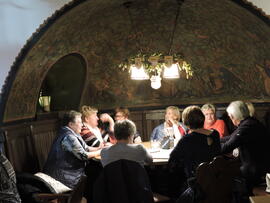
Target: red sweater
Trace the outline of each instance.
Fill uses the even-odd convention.
[[[216,120],[216,122],[214,124],[210,125],[204,124],[204,128],[207,129],[214,129],[218,131],[220,136],[220,137],[224,137],[229,135],[228,132],[225,122],[222,120]]]

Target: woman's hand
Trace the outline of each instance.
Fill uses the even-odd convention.
[[[166,122],[169,127],[173,127],[173,124],[177,123],[174,121],[176,120],[171,119],[167,119],[169,120],[166,120]]]
[[[103,122],[110,122],[114,120],[112,118],[109,114],[105,113],[100,115],[100,120]]]
[[[113,119],[109,114],[105,113],[100,115],[100,120],[104,123],[105,122],[109,122],[109,126],[110,124],[109,129],[112,133],[114,130],[114,120]]]

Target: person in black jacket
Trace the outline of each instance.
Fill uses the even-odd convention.
[[[270,163],[268,157],[270,153],[269,142],[270,138],[263,124],[253,117],[250,117],[250,113],[248,108],[246,104],[242,101],[234,101],[228,106],[227,111],[228,114],[233,123],[237,128],[229,137],[222,139],[222,153],[226,154],[231,152],[238,147],[241,164],[240,169],[243,177],[246,181],[249,192],[251,195],[252,187],[259,183],[262,177],[269,171],[270,167]]]
[[[210,130],[204,129],[204,122],[205,118],[199,106],[190,106],[185,108],[182,114],[182,118],[184,125],[190,129],[188,133],[179,141],[177,145],[171,153],[169,160],[169,167],[172,174],[174,174],[170,184],[171,186],[171,190],[179,190],[177,191],[171,191],[171,196],[176,197],[180,195],[187,187],[185,184],[187,179],[195,176],[196,169],[200,163],[205,162],[209,162],[216,156],[220,154],[220,140],[218,131],[214,130]],[[179,180],[175,177],[178,176]],[[182,177],[179,177],[180,173]]]

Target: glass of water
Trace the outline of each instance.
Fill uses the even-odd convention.
[[[154,149],[159,149],[160,147],[160,142],[158,140],[155,139],[150,141],[151,142],[150,145],[151,143],[151,148]]]

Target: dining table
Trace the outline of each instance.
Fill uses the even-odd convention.
[[[166,165],[168,162],[170,154],[172,150],[173,149],[162,149],[158,147],[153,148],[150,141],[146,141],[141,143],[147,150],[152,156],[153,157],[153,161],[152,165]]]
[[[146,141],[141,143],[147,150],[152,156],[153,157],[153,161],[151,165],[155,166],[156,165],[167,165],[171,151],[173,150],[171,149],[162,149],[158,147],[153,148],[150,141]],[[100,156],[95,156],[93,160],[100,161],[101,157]]]
[[[262,195],[260,196],[253,196],[249,197],[251,203],[269,203],[270,201],[270,195]]]

